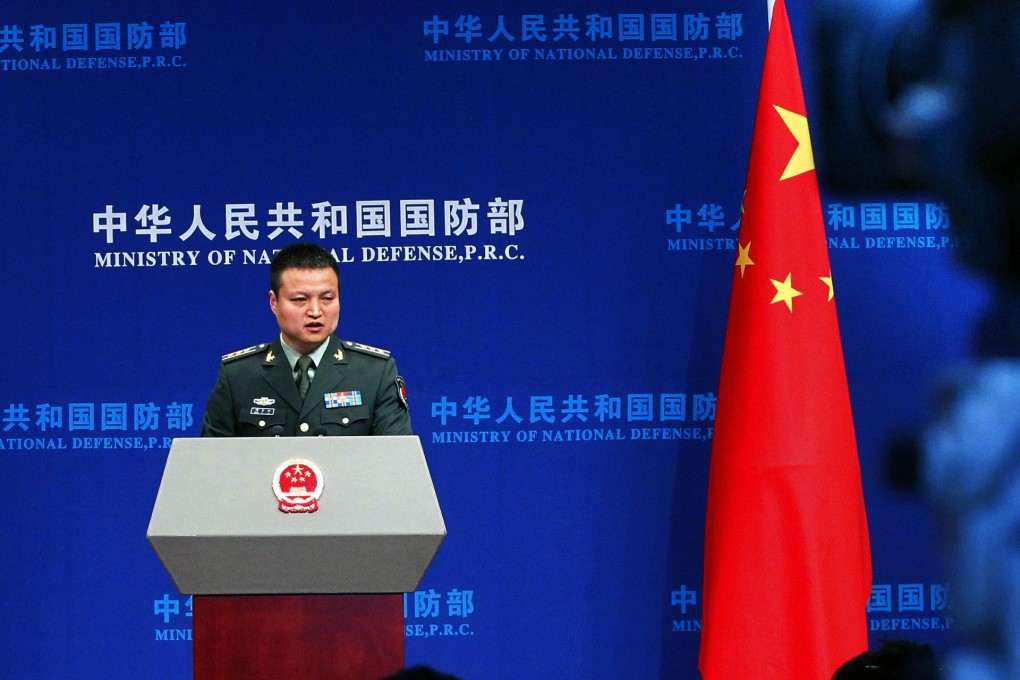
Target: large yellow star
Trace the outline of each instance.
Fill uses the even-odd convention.
[[[781,301],[785,302],[791,312],[793,307],[792,300],[796,297],[802,295],[803,293],[793,288],[791,281],[793,273],[789,273],[784,282],[780,282],[774,279],[769,279],[775,287],[777,292],[771,303],[775,303]]]
[[[827,277],[819,277],[822,282],[826,284],[829,290],[828,295],[827,301],[832,301],[834,296],[834,288],[832,279],[831,274]]]
[[[806,116],[798,114],[774,105],[774,107],[796,140],[798,145],[791,157],[780,179],[781,181],[814,169],[813,154],[807,120]]]
[[[751,245],[750,240],[746,246],[740,245],[738,242],[738,257],[734,266],[739,266],[741,271],[741,277],[743,278],[746,266],[756,264],[749,258],[749,250]]]

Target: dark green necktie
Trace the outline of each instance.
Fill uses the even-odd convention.
[[[304,355],[297,360],[298,373],[297,384],[300,396],[303,400],[308,391],[311,382],[309,374],[309,370],[313,367],[313,361],[311,357]]]

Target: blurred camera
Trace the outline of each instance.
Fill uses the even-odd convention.
[[[827,190],[839,193],[931,192],[947,201],[958,246],[956,256],[961,263],[1000,282],[1020,283],[1020,16],[1020,2],[1013,0],[824,0],[816,6],[814,34],[820,102],[820,180]]]

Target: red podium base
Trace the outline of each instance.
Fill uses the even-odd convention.
[[[404,664],[403,602],[401,595],[302,595],[194,596],[193,601],[193,677],[197,680],[221,680],[267,678],[278,680],[378,680],[401,669]]]

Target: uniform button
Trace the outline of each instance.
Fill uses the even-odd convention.
[[[301,422],[300,427],[301,432],[308,432],[308,431],[310,427],[308,423],[302,423]]]
[[[342,420],[342,424],[345,425],[349,424],[350,420],[349,418],[345,417]]]
[[[265,427],[266,423],[264,420],[260,420],[258,423],[259,427]]]

